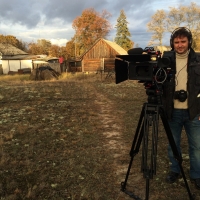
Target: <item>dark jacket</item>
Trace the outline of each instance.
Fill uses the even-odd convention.
[[[188,58],[187,72],[188,72],[187,88],[188,94],[188,107],[190,120],[194,119],[199,113],[200,116],[200,59],[192,48],[190,51]],[[167,115],[168,119],[172,119],[172,114],[174,107],[174,101],[173,103],[175,88],[175,73],[170,80],[171,81],[166,81],[163,85],[163,103],[164,109]],[[172,63],[175,63],[176,60],[175,55],[173,59],[172,57]]]

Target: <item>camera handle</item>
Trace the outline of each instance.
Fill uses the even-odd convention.
[[[128,195],[136,200],[142,200],[138,196],[131,192],[126,190],[126,186],[134,158],[138,153],[142,142],[142,157],[141,170],[146,181],[146,189],[145,200],[149,200],[149,180],[154,178],[152,176],[156,174],[156,164],[157,148],[158,130],[158,126],[159,116],[160,116],[166,133],[167,137],[175,158],[178,162],[181,172],[190,200],[194,200],[194,197],[192,195],[186,179],[182,165],[182,158],[177,149],[171,130],[169,126],[167,118],[164,110],[162,105],[151,104],[149,103],[144,103],[140,116],[138,123],[130,152],[130,157],[131,157],[126,175],[125,181],[121,183],[121,191]],[[149,142],[151,139],[151,152],[148,152]],[[150,129],[151,126],[151,131]]]

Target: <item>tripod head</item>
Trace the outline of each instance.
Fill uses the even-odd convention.
[[[162,83],[150,82],[144,82],[144,86],[146,90],[146,95],[147,93],[148,99],[147,97],[148,103],[149,103],[157,105],[162,105],[162,99],[163,89],[163,85]]]
[[[146,89],[146,93],[148,96],[147,101],[149,102],[147,103],[158,105],[162,105],[162,91],[158,90]]]

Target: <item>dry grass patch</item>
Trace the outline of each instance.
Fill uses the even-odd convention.
[[[1,158],[0,167],[0,195],[1,199],[35,199],[42,200],[47,199],[64,200],[68,199],[121,200],[131,199],[120,191],[120,183],[124,180],[130,157],[129,152],[140,113],[142,105],[146,100],[145,90],[141,84],[129,81],[116,85],[112,79],[102,81],[98,75],[92,74],[88,75],[84,74],[68,75],[64,74],[58,81],[22,81],[16,79],[13,81],[0,76],[0,154]],[[187,199],[187,192],[182,181],[172,185],[165,184],[165,178],[168,168],[167,150],[166,152],[167,140],[162,128],[159,133],[158,150],[158,170],[157,174],[150,184],[150,199]],[[141,158],[139,153],[134,161],[128,187],[142,197],[144,197],[145,189],[144,180],[140,171]],[[183,140],[184,149],[183,153],[187,154],[187,149],[186,140]],[[199,198],[199,194],[191,184],[191,189]],[[184,159],[184,169],[188,164],[188,160]],[[188,178],[188,172],[186,169],[186,174]]]

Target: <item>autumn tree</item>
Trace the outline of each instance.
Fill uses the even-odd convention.
[[[36,41],[38,42],[36,43],[33,42],[28,44],[29,48],[28,52],[35,55],[40,54],[50,55],[49,54],[49,50],[51,46],[51,42],[49,40],[41,39]]]
[[[60,47],[57,45],[51,45],[51,47],[49,49],[49,56],[55,57],[59,57],[60,53]]]
[[[73,57],[75,54],[75,46],[73,41],[71,40],[67,42],[66,45],[66,50],[68,54],[69,55],[71,56],[69,57]]]
[[[28,53],[31,54],[35,55],[40,54],[42,54],[41,51],[40,47],[37,45],[37,43],[32,42],[28,44]]]
[[[60,48],[59,57],[61,57],[61,56],[65,58],[66,59],[68,59],[70,56],[67,51],[66,47],[65,46],[61,46]]]
[[[147,31],[152,33],[151,42],[150,40],[149,45],[150,45],[156,44],[160,46],[164,45],[162,43],[163,37],[165,33],[166,29],[166,14],[164,10],[157,10],[157,12],[151,17],[151,21],[147,24]]]
[[[195,44],[196,46],[195,50],[200,52],[200,38],[199,38],[195,40]]]
[[[131,36],[130,32],[129,32],[127,19],[125,14],[124,10],[121,10],[120,12],[120,16],[118,17],[116,26],[115,27],[117,30],[115,40],[116,43],[120,46],[126,50],[128,50],[132,48],[133,47],[133,43],[130,38]]]
[[[66,48],[67,47],[61,47],[57,45],[51,45],[51,47],[49,49],[49,56],[54,57],[61,57],[61,56],[65,58],[66,60],[68,58],[68,54]]]
[[[18,48],[26,52],[28,52],[28,43],[21,40],[19,40],[19,42],[17,46],[17,48]]]
[[[74,42],[76,42],[76,47],[80,48],[79,49],[78,53],[81,54],[87,50],[97,39],[101,38],[105,38],[111,29],[111,25],[108,20],[111,15],[110,13],[105,10],[103,10],[101,14],[97,12],[92,8],[83,11],[81,15],[74,19],[72,26],[75,30]]]
[[[0,34],[0,43],[7,43],[6,38],[4,35]]]
[[[15,36],[9,35],[0,35],[0,43],[3,43],[10,44],[24,51],[27,51],[27,45],[26,43],[22,41],[17,39]]]
[[[51,46],[51,42],[48,40],[43,39],[39,39],[38,41],[37,39],[37,44],[40,48],[41,54],[45,54],[48,55],[49,53],[49,49]]]

